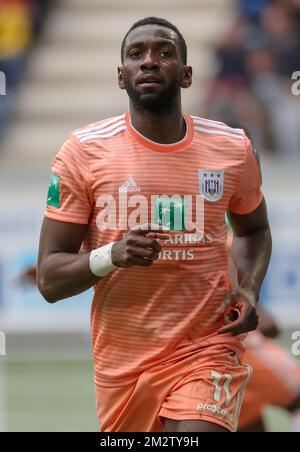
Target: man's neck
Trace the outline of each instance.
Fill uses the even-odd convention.
[[[130,106],[131,122],[132,126],[143,136],[159,144],[173,144],[179,142],[185,137],[187,125],[183,116],[181,106],[164,115],[153,115],[140,112]]]

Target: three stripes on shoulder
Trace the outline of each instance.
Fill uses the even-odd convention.
[[[76,136],[82,144],[83,143],[96,139],[102,139],[109,138],[127,129],[126,125],[125,114],[122,115],[112,118],[99,123],[94,124],[93,126],[89,126],[80,130],[75,132]]]
[[[112,137],[127,129],[125,114],[109,119],[78,130],[74,133],[81,143],[83,143],[97,139],[104,139]],[[232,128],[223,123],[192,116],[195,131],[202,133],[213,135],[227,136],[236,140],[244,140],[245,135],[243,129]]]

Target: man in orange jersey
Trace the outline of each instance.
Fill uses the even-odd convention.
[[[250,365],[253,369],[253,377],[246,391],[243,405],[239,422],[239,430],[245,432],[265,432],[265,424],[263,418],[263,412],[266,407],[271,405],[286,409],[292,414],[291,423],[291,430],[294,432],[300,432],[300,367],[298,362],[285,350],[273,340],[281,333],[272,316],[260,307],[259,312],[260,321],[259,324],[259,331],[254,332],[249,335],[245,342],[246,348],[246,352],[244,356],[244,362]]]
[[[241,363],[243,348],[241,335],[257,328],[258,320],[256,309],[261,285],[268,267],[271,251],[271,238],[264,199],[260,189],[261,179],[257,155],[243,130],[231,128],[222,123],[202,119],[182,113],[181,88],[189,88],[192,83],[192,68],[187,65],[187,50],[185,41],[178,29],[168,21],[151,17],[135,23],[124,38],[121,54],[122,64],[118,70],[118,86],[128,92],[130,107],[128,113],[91,124],[72,133],[53,161],[47,206],[41,234],[38,268],[38,286],[43,295],[51,304],[95,287],[91,317],[92,339],[98,416],[101,432],[157,431],[225,432],[236,430],[244,392],[252,371]],[[239,287],[227,295],[228,267],[226,245],[227,229],[223,218],[227,212],[239,241],[238,265]],[[235,319],[230,319],[226,312],[231,304],[239,311]]]

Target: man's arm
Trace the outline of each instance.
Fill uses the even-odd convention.
[[[266,274],[270,260],[272,248],[272,242],[270,229],[269,225],[265,200],[263,200],[259,207],[252,213],[245,215],[237,215],[228,211],[228,217],[232,228],[234,232],[234,239],[232,249],[232,255],[235,266],[237,270],[237,276],[239,287],[251,290],[255,295],[257,301],[258,301],[260,289]]]
[[[90,253],[79,253],[86,231],[86,225],[61,222],[45,218],[43,224],[41,233],[37,274],[38,288],[46,300],[51,303],[80,294],[95,285],[101,279],[92,272],[90,265]],[[114,266],[126,268],[134,265],[147,267],[153,264],[154,260],[158,259],[161,247],[157,239],[165,239],[169,236],[152,229],[150,224],[131,232],[125,237],[114,244],[111,250],[111,261]]]
[[[256,307],[259,300],[259,292],[268,268],[270,260],[272,247],[272,241],[265,200],[263,200],[257,209],[250,214],[240,215],[228,211],[228,217],[234,233],[234,239],[231,253],[237,274],[237,286],[227,297],[225,301],[225,308],[231,306],[236,309],[225,314],[225,321],[228,325],[219,331],[220,334],[230,333],[236,335],[251,331],[256,329],[258,325],[258,317],[256,311]]]
[[[78,254],[83,241],[87,226],[78,224],[68,223],[61,222],[45,218],[43,224],[41,232],[37,273],[37,281],[38,287],[41,293],[48,302],[53,303],[65,298],[71,297],[87,290],[97,283],[100,279],[93,274],[90,268],[89,261],[89,254]]]

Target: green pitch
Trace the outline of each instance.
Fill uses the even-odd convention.
[[[5,368],[5,389],[6,397],[5,422],[7,431],[16,432],[26,432],[30,431],[41,432],[70,432],[75,431],[96,432],[98,428],[95,405],[92,366],[89,361],[60,361],[17,362],[7,361]]]

